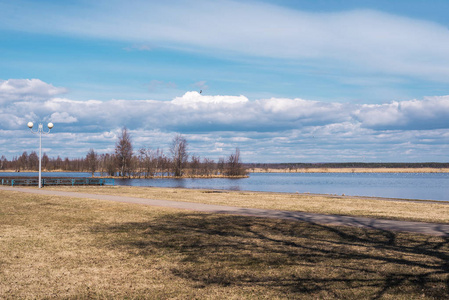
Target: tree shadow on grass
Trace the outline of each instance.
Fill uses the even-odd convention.
[[[191,213],[187,214],[183,213],[160,217],[148,222],[119,224],[114,226],[102,226],[94,228],[95,232],[106,234],[110,247],[122,249],[144,257],[165,251],[176,261],[176,267],[171,270],[174,275],[190,280],[197,287],[205,287],[211,285],[264,288],[280,296],[307,297],[352,298],[361,297],[369,299],[404,297],[449,298],[449,238],[445,238],[348,227],[325,226],[312,223],[212,214]]]

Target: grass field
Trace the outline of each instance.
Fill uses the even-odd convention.
[[[191,212],[140,205],[117,203],[105,201],[26,194],[0,190],[0,299],[143,299],[290,299],[294,298],[307,299],[445,299],[449,297],[449,239],[419,235],[343,227],[333,227],[307,223]]]

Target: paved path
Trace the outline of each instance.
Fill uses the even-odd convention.
[[[69,197],[94,199],[120,202],[141,204],[206,212],[249,216],[292,220],[308,222],[329,225],[334,225],[353,226],[380,230],[412,232],[417,233],[439,236],[445,236],[449,237],[449,224],[442,224],[418,222],[387,220],[370,218],[320,214],[291,211],[287,211],[247,208],[235,207],[197,203],[150,199],[109,195],[103,195],[73,192],[68,192],[40,189],[21,188],[0,186],[0,190],[13,191],[45,195],[49,195]]]

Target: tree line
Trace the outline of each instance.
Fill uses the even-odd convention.
[[[113,176],[141,178],[164,177],[171,176],[175,177],[190,176],[194,177],[229,176],[245,176],[247,172],[241,160],[240,153],[238,148],[227,157],[221,158],[216,162],[211,159],[201,157],[188,152],[188,141],[181,135],[175,135],[166,154],[163,149],[141,148],[134,152],[131,135],[125,126],[115,144],[115,149],[113,153],[99,154],[93,149],[89,150],[85,157],[75,159],[49,158],[45,152],[42,157],[42,169],[48,171],[62,171],[89,172],[93,175],[97,172],[104,176]],[[15,157],[9,162],[3,155],[0,159],[0,170],[37,171],[39,159],[37,152],[33,151],[29,154],[25,151],[21,156]]]

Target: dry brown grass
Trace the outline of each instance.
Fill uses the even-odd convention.
[[[410,234],[326,226],[308,223],[188,212],[148,206],[72,198],[32,195],[0,190],[0,299],[175,299],[343,299],[446,299],[449,295],[449,239]]]
[[[258,168],[254,168],[248,169],[254,173],[449,173],[449,168],[433,168],[427,167],[429,168],[298,168],[290,169]]]
[[[398,201],[376,198],[303,194],[274,193],[258,192],[222,191],[170,188],[140,187],[112,186],[97,187],[93,186],[82,186],[80,187],[45,187],[51,189],[99,194],[121,195],[125,196],[164,200],[169,200],[224,205],[249,208],[256,208],[298,211],[317,213],[372,217],[401,220],[408,220],[441,223],[449,223],[449,204],[427,201]]]

